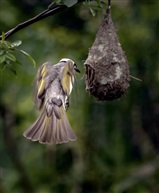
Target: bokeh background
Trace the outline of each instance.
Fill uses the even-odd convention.
[[[1,82],[0,86],[1,98],[0,105],[1,109],[0,152],[0,167],[1,171],[0,182],[0,192],[5,193],[159,193],[159,187],[159,69],[159,0],[122,0],[118,1],[112,0],[112,17],[122,46],[128,58],[131,74],[136,77],[142,79],[142,82],[132,79],[127,93],[118,100],[110,102],[100,102],[85,91],[84,70],[83,63],[87,57],[88,51],[92,44],[104,14],[106,7],[93,18],[87,6],[80,4],[59,13],[36,23],[18,32],[9,38],[8,41],[22,40],[23,44],[19,47],[31,55],[35,60],[37,64],[36,68],[23,56],[18,56],[24,65],[16,65],[17,76],[6,70],[1,71]],[[38,67],[46,61],[51,61],[56,64],[62,57],[67,57],[75,60],[82,73],[77,77],[77,82],[71,97],[71,101],[70,108],[67,113],[70,123],[78,138],[77,142],[70,142],[66,144],[58,145],[43,145],[25,139],[22,134],[35,120],[39,114],[35,109],[32,98],[33,88],[32,83]],[[0,31],[7,31],[18,24],[34,16],[44,10],[50,4],[50,0],[20,0],[0,0]]]

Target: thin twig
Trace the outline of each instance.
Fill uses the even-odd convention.
[[[110,11],[111,5],[111,0],[108,0],[108,8]]]
[[[58,12],[59,12],[67,8],[67,6],[63,5],[55,5],[53,6],[49,6],[48,9],[45,10],[39,14],[32,18],[26,21],[19,24],[15,27],[11,29],[5,33],[5,39],[9,38],[12,35],[24,28],[32,24],[45,18],[55,14]],[[78,0],[77,4],[78,3],[80,3],[86,0]],[[2,36],[0,36],[0,41],[2,38]]]
[[[56,6],[51,9],[47,9],[41,13],[34,17],[22,23],[18,24],[18,25],[7,32],[5,34],[5,39],[6,39],[17,32],[26,27],[32,24],[45,18],[51,15],[53,15],[58,12],[62,10],[68,8],[64,5],[58,5],[60,6]]]
[[[142,81],[142,80],[138,78],[131,75],[130,76],[130,77],[136,80],[141,81]]]

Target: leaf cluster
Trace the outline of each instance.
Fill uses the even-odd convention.
[[[8,69],[13,73],[16,75],[17,74],[15,68],[15,64],[22,64],[18,59],[15,54],[18,53],[22,54],[23,55],[35,66],[36,66],[36,64],[33,58],[26,52],[18,48],[22,43],[22,41],[20,40],[18,40],[12,43],[8,41],[5,41],[5,36],[3,32],[2,36],[2,40],[0,42],[0,69],[3,70],[7,68]]]
[[[86,0],[84,3],[84,5],[86,5],[90,11],[92,15],[92,16],[96,16],[96,14],[102,11],[104,6],[106,5],[106,1],[104,0],[96,0],[92,1],[90,0]]]
[[[77,0],[56,0],[52,3],[55,3],[61,5],[67,5],[65,6],[70,7],[74,5],[79,1]]]
[[[106,1],[104,0],[87,0],[83,1],[84,5],[87,6],[93,16],[95,16],[97,13],[102,11],[103,9],[103,5],[107,4],[106,3]],[[51,5],[55,3],[59,5],[67,5],[65,6],[70,7],[78,3],[78,0],[55,0]]]

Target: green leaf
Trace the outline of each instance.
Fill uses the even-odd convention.
[[[28,59],[29,59],[34,66],[35,68],[36,66],[36,62],[35,61],[29,54],[22,50],[18,50]]]
[[[50,9],[51,9],[55,6],[55,2],[53,2],[47,7]]]
[[[13,66],[10,62],[11,61],[7,61],[4,66],[3,70],[6,69],[10,70],[14,75],[17,75],[16,71]]]
[[[5,34],[6,33],[2,32],[2,44],[5,40]]]
[[[54,4],[63,4],[63,0],[54,0],[51,4],[51,5]]]
[[[4,50],[0,50],[0,56],[4,54],[6,52]]]
[[[0,64],[2,64],[6,59],[6,55],[1,55],[0,58]]]
[[[20,40],[18,40],[14,42],[10,45],[13,47],[17,47],[22,44],[22,41]]]
[[[97,16],[96,15],[96,13],[94,9],[90,8],[90,11],[93,17]]]
[[[9,60],[10,58],[10,60],[15,62],[16,60],[16,58],[13,54],[7,53],[6,56]]]
[[[64,4],[68,7],[70,7],[74,5],[79,1],[77,0],[64,0]]]
[[[10,65],[5,66],[15,75],[17,75],[16,70]]]
[[[11,42],[5,41],[4,41],[2,45],[3,45],[3,47],[7,50],[11,49],[12,48],[11,44],[12,46]]]

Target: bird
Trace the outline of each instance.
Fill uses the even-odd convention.
[[[35,81],[34,102],[36,107],[41,113],[37,120],[22,134],[27,138],[33,141],[38,141],[43,144],[59,144],[66,143],[70,141],[74,141],[77,139],[76,135],[72,129],[68,120],[66,113],[68,109],[69,105],[69,97],[72,91],[74,85],[75,79],[75,72],[81,73],[77,67],[76,63],[72,60],[68,58],[63,58],[56,64],[52,65],[52,62],[46,62],[40,66],[35,77]]]

